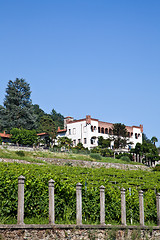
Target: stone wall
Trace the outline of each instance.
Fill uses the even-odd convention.
[[[104,240],[102,239],[109,240],[160,240],[160,227],[152,227],[124,226],[116,226],[86,225],[82,225],[84,226],[78,225],[0,225],[0,240],[52,240],[50,239],[61,240]]]

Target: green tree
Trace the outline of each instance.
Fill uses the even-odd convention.
[[[5,109],[1,104],[0,106],[0,131],[3,131],[5,128]]]
[[[106,148],[110,147],[110,141],[112,140],[108,139],[104,139],[101,135],[99,138],[98,136],[98,146],[102,148]]]
[[[11,130],[13,128],[19,128],[30,129],[30,130],[35,128],[35,118],[33,110],[31,98],[30,99],[31,94],[30,87],[28,83],[23,79],[19,79],[17,77],[15,81],[9,81],[6,89],[6,93],[4,103],[4,108],[2,116],[4,124],[4,128]]]
[[[33,106],[34,115],[36,116],[36,128],[37,126],[36,130],[38,134],[41,130],[40,129],[40,121],[43,116],[47,114],[40,108],[38,104],[31,105]]]
[[[151,141],[154,145],[155,147],[155,143],[159,141],[158,140],[154,135],[151,139]]]
[[[51,138],[51,140],[53,143],[56,137],[55,123],[54,122],[51,117],[51,116],[46,114],[46,115],[43,116],[40,120],[40,126],[39,130],[42,132],[44,132],[48,134]]]
[[[60,147],[64,147],[63,146],[67,148],[71,148],[73,144],[71,139],[67,137],[59,137],[58,140],[58,144]]]
[[[22,129],[14,128],[10,131],[11,133],[11,140],[13,143],[32,146],[32,145],[37,143],[38,136],[37,135],[35,130],[30,130]]]
[[[128,133],[125,125],[120,123],[117,123],[113,124],[113,129],[112,127],[113,134],[114,146],[116,149],[123,148],[124,148],[129,144],[128,139]]]
[[[58,127],[63,128],[64,126],[64,116],[59,113],[56,112],[55,109],[52,109],[51,114],[50,114],[52,118],[55,123],[55,128],[58,129]]]

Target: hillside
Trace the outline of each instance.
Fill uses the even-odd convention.
[[[17,180],[18,176],[25,175],[25,223],[48,223],[48,181],[52,178],[55,182],[55,197],[56,223],[75,223],[75,218],[76,198],[75,193],[76,185],[78,182],[82,183],[83,207],[83,223],[99,223],[99,188],[102,184],[105,186],[106,204],[106,223],[120,223],[120,188],[124,187],[126,190],[127,216],[127,220],[129,223],[132,215],[133,223],[137,223],[139,220],[139,209],[138,190],[142,189],[144,192],[145,222],[149,224],[156,222],[156,207],[155,203],[156,199],[155,191],[160,192],[160,176],[159,172],[136,170],[123,170],[112,168],[108,168],[102,167],[100,168],[75,167],[67,161],[63,160],[63,166],[58,166],[43,160],[37,160],[37,155],[45,157],[55,153],[42,152],[36,153],[30,153],[14,152],[14,154],[5,149],[0,151],[1,155],[8,154],[11,160],[11,155],[25,155],[18,158],[24,158],[29,164],[24,164],[22,159],[20,164],[19,162],[14,163],[4,162],[1,159],[0,168],[1,173],[0,178],[0,205],[2,206],[0,210],[0,223],[12,223],[16,222],[17,206]],[[78,160],[72,160],[76,162]]]

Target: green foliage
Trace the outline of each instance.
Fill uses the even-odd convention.
[[[58,127],[63,128],[64,126],[64,116],[59,113],[56,112],[55,109],[52,109],[51,114],[50,113],[52,120],[53,118],[53,120],[55,124],[56,130]]]
[[[97,160],[101,160],[103,158],[97,153],[90,153],[90,157],[96,159]]]
[[[0,136],[0,145],[2,145],[2,140]]]
[[[37,138],[38,138],[35,130],[29,130],[23,129],[13,128],[10,133],[11,133],[12,137],[11,135],[11,141],[14,143],[22,144],[23,145],[27,145],[31,146],[37,142]]]
[[[130,162],[131,161],[129,157],[127,156],[122,156],[120,159],[123,161]]]
[[[51,138],[52,140],[55,139],[56,135],[55,124],[50,115],[44,115],[40,120],[40,126],[39,130],[40,132],[44,132],[48,134]]]
[[[153,161],[151,162],[159,161],[159,159],[160,159],[158,150],[155,145],[156,144],[151,143],[151,141],[147,141],[145,140],[142,144],[138,143],[136,144],[135,148],[130,151],[133,153],[135,153],[141,155],[139,156],[143,156],[143,162],[145,162],[149,160]]]
[[[6,89],[6,93],[4,103],[4,108],[0,110],[1,117],[3,120],[3,127],[9,130],[13,128],[20,128],[31,129],[35,128],[35,116],[33,111],[32,102],[30,98],[31,93],[29,84],[23,79],[19,79],[17,77],[15,81],[9,81]]]
[[[105,139],[101,136],[99,137],[98,138],[98,146],[101,148],[106,148],[110,147],[110,139]]]
[[[155,143],[159,141],[158,140],[154,135],[151,139],[151,141],[154,145],[155,147]]]
[[[59,143],[57,144],[61,147],[64,147],[68,149],[70,149],[73,144],[71,139],[67,137],[59,137],[57,142]]]
[[[158,164],[154,167],[153,171],[160,171],[160,165]]]
[[[116,158],[119,159],[123,159],[123,157],[126,157],[130,159],[127,161],[133,161],[133,155],[129,153],[118,153],[120,154],[116,154]]]
[[[113,151],[110,149],[106,148],[102,148],[98,146],[99,147],[96,147],[92,149],[91,148],[91,153],[99,153],[101,156],[106,157],[113,157],[114,155]]]
[[[25,152],[21,150],[19,151],[14,152],[18,155],[18,156],[23,157],[25,156]]]
[[[119,123],[115,123],[114,125],[113,123],[113,127],[112,129],[114,137],[113,136],[114,143],[114,147],[115,149],[124,148],[128,145],[126,144],[130,144],[126,141],[128,141],[127,132],[126,126],[123,124]]]
[[[18,178],[21,174],[25,176],[25,217],[29,219],[32,217],[37,219],[41,217],[48,218],[48,182],[51,178],[55,180],[55,212],[56,222],[67,223],[75,223],[76,218],[75,214],[76,210],[76,183],[80,182],[82,185],[83,223],[99,223],[99,212],[100,208],[99,203],[99,188],[101,185],[105,185],[106,217],[106,223],[111,223],[113,222],[120,223],[121,215],[121,197],[120,188],[123,187],[126,189],[126,207],[127,221],[129,224],[132,218],[134,224],[139,223],[139,203],[138,190],[142,189],[144,193],[145,222],[152,222],[156,223],[155,187],[158,193],[160,189],[159,173],[155,172],[139,171],[126,171],[122,170],[99,168],[101,169],[93,169],[76,167],[64,166],[45,165],[41,166],[20,164],[0,163],[0,207],[0,215],[2,219],[12,218],[16,218],[17,214],[18,190]],[[128,190],[130,186],[131,191]]]

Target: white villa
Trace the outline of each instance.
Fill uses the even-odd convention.
[[[66,117],[64,120],[64,129],[60,129],[58,126],[57,134],[57,138],[59,137],[63,137],[65,136],[73,140],[73,146],[75,146],[79,143],[81,142],[85,148],[91,149],[98,146],[98,137],[102,136],[105,139],[111,137],[112,133],[112,128],[113,124],[111,123],[99,121],[100,120],[92,118],[90,117],[92,116],[88,115],[83,119],[75,120],[71,117]],[[129,142],[130,142],[134,143],[132,145],[128,145],[127,148],[134,148],[137,142],[142,144],[142,142],[143,125],[139,126],[126,126],[126,128],[128,132],[128,136]],[[111,144],[111,148],[113,148],[114,143],[112,140]]]

